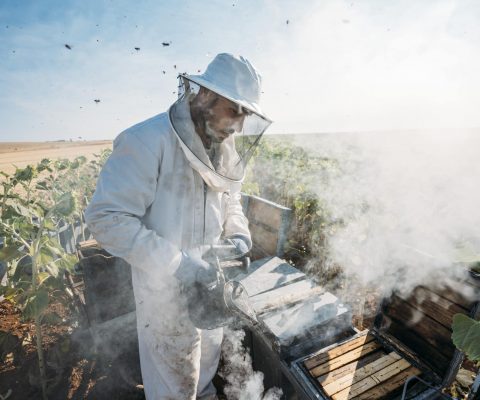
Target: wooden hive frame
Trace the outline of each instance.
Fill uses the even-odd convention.
[[[253,259],[258,259],[269,256],[283,257],[291,218],[292,210],[289,208],[259,197],[242,193],[242,204],[244,213],[249,222],[249,228],[252,237],[253,247],[251,251],[251,255]]]
[[[446,282],[443,288],[419,286],[408,297],[396,293],[382,303],[376,318],[373,329],[360,332],[348,339],[320,350],[293,363],[293,368],[308,388],[309,398],[338,400],[359,399],[400,398],[402,389],[408,378],[415,376],[428,381],[430,386],[426,386],[419,380],[412,380],[413,384],[409,386],[408,398],[425,398],[450,384],[453,380],[463,359],[463,354],[456,349],[451,340],[451,326],[453,315],[460,312],[478,319],[480,315],[478,301],[480,284],[471,279],[467,279],[460,284],[456,282]]]

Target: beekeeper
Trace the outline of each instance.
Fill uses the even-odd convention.
[[[222,329],[202,330],[195,328],[188,316],[186,300],[180,289],[215,273],[214,267],[201,258],[206,246],[229,239],[243,253],[251,247],[250,235],[240,202],[240,191],[246,164],[262,135],[271,122],[265,116],[258,104],[261,90],[261,76],[247,59],[229,54],[218,54],[202,75],[179,75],[179,98],[169,110],[127,129],[115,139],[112,153],[101,172],[93,198],[85,213],[88,227],[101,246],[115,256],[121,257],[131,264],[133,288],[135,294],[141,367],[146,399],[216,399],[216,391],[212,383],[218,364],[223,333]]]

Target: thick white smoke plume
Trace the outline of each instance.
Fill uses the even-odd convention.
[[[335,222],[328,234],[330,250],[330,261],[340,265],[360,279],[363,283],[380,284],[386,290],[409,290],[420,283],[431,283],[445,278],[445,274],[455,278],[462,274],[461,261],[480,259],[480,164],[477,159],[480,146],[480,132],[475,130],[464,131],[398,132],[326,135],[304,135],[298,143],[318,155],[338,160],[340,172],[332,176],[328,185],[319,185],[313,188],[325,204]]]
[[[243,330],[233,330],[225,328],[222,348],[223,366],[220,372],[220,376],[227,381],[223,391],[229,400],[279,400],[282,395],[282,391],[277,388],[271,388],[264,394],[263,373],[258,371],[254,371],[252,367],[252,360],[242,343],[245,334]]]

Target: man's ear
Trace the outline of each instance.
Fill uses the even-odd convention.
[[[199,93],[198,94],[207,101],[211,101],[212,99],[216,97],[216,93],[204,87],[200,87]]]
[[[217,94],[214,92],[206,88],[202,87],[200,87],[199,91],[195,98],[195,102],[198,106],[202,106],[211,105],[213,101],[217,98]]]

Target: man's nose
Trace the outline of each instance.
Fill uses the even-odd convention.
[[[232,134],[236,132],[240,132],[242,130],[243,126],[243,117],[235,120],[233,124],[227,130],[229,134]]]

